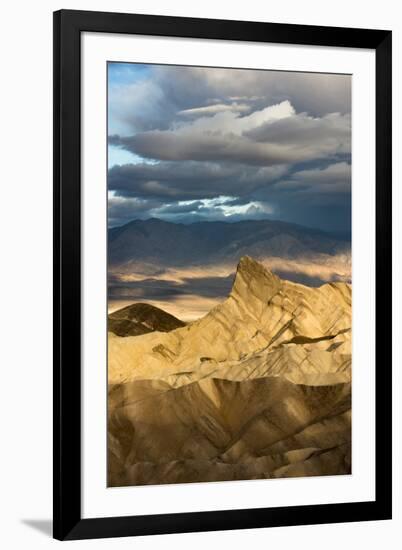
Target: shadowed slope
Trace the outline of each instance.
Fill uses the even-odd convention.
[[[275,477],[279,468],[337,449],[335,462],[331,460],[326,473],[312,467],[311,475],[338,473],[338,458],[342,455],[344,462],[349,461],[349,422],[341,418],[350,407],[350,384],[314,387],[297,385],[275,376],[240,382],[217,379],[205,379],[167,392],[150,381],[136,381],[114,388],[114,402],[109,421],[109,453],[110,469],[109,484],[114,485],[200,481],[207,479],[236,479],[262,477]]]

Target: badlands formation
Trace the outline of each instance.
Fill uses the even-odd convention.
[[[228,298],[202,318],[179,328],[160,310],[161,318],[170,323],[137,336],[120,336],[113,331],[113,323],[109,322],[108,367],[109,391],[108,446],[108,485],[117,486],[345,474],[351,473],[351,286],[346,283],[331,283],[312,288],[280,279],[256,261],[246,256],[240,260],[232,290]],[[159,327],[156,311],[152,310],[152,324],[143,313],[141,323],[145,326]]]

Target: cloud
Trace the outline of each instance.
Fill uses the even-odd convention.
[[[316,168],[292,171],[287,166],[264,167],[244,166],[238,167],[231,164],[222,164],[186,162],[161,162],[153,165],[149,164],[116,166],[109,171],[109,221],[110,225],[119,225],[136,218],[158,217],[166,220],[186,223],[205,220],[238,221],[244,219],[257,219],[276,218],[309,226],[347,232],[350,228],[350,210],[351,166],[346,162],[339,162]]]
[[[192,200],[217,197],[222,195],[227,196],[235,196],[248,195],[255,190],[270,184],[286,174],[288,170],[286,166],[259,167],[244,165],[235,165],[227,163],[196,162],[191,161],[187,162],[161,162],[153,164],[144,163],[115,166],[108,171],[108,189],[121,196],[134,196],[140,198],[156,198],[162,200]]]
[[[286,189],[301,190],[320,195],[323,193],[350,193],[351,185],[351,165],[346,162],[339,162],[328,166],[325,168],[319,168],[307,170],[303,170],[293,173],[290,180],[285,180],[280,182],[276,185],[277,189]]]
[[[351,106],[351,75],[256,70],[220,69],[209,68],[203,70],[202,75],[206,82],[211,94],[248,97],[253,96],[258,109],[259,104],[272,104],[286,98],[294,105],[297,111],[304,111],[313,116],[321,116],[329,112],[349,113]],[[197,75],[197,68],[193,72]]]
[[[129,135],[144,130],[167,129],[177,117],[177,112],[207,107],[214,103],[227,103],[227,101],[238,101],[248,105],[254,110],[259,110],[266,106],[288,99],[298,112],[306,112],[313,116],[321,116],[330,112],[350,113],[351,104],[351,79],[349,75],[234,69],[176,66],[125,64],[124,71],[126,76],[123,82],[119,80],[112,80],[109,89],[109,134]],[[133,75],[132,83],[128,77],[130,69]]]
[[[239,104],[235,102],[227,104],[220,103],[187,109],[178,112],[178,115],[189,117],[210,116],[214,115],[217,113],[228,111],[241,113],[250,111],[251,108],[250,105],[243,104]]]
[[[149,200],[117,196],[110,192],[108,202],[108,215],[110,228],[137,219],[145,219],[156,217],[163,220],[183,223],[208,220],[209,221],[239,221],[243,219],[265,219],[275,213],[273,206],[266,202],[258,201],[241,200],[235,197],[222,196],[210,199],[164,202],[157,200]]]
[[[190,67],[178,67],[166,65],[151,65],[131,64],[133,78],[131,83],[127,81],[120,83],[109,79],[108,104],[109,134],[129,135],[138,131],[167,128],[176,118],[179,111],[202,106],[208,104],[208,98],[214,97],[203,75],[203,71]],[[147,71],[143,71],[143,67],[147,67]]]
[[[273,122],[269,121],[247,132],[246,136],[258,142],[284,144],[297,147],[308,146],[315,148],[320,147],[322,151],[341,153],[349,153],[351,144],[351,119],[350,115],[342,115],[338,113],[332,113],[320,118],[315,118],[310,116],[305,113],[301,113],[295,116],[288,116]]]
[[[313,118],[304,113],[297,114],[288,100],[282,102],[244,116],[230,110],[219,112],[214,115],[181,122],[166,130],[153,130],[126,137],[111,136],[110,143],[142,157],[156,160],[228,162],[266,166],[307,161],[312,159],[329,158],[350,153],[350,116],[336,113],[319,118]]]

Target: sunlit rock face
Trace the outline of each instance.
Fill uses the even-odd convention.
[[[346,283],[331,283],[313,288],[283,280],[249,256],[240,259],[230,296],[201,319],[178,328],[168,325],[165,332],[155,331],[135,336],[119,336],[109,332],[109,449],[109,485],[114,486],[342,474],[351,473],[351,286]],[[152,322],[157,326],[159,321],[158,312],[153,312]],[[141,322],[150,325],[145,317]]]

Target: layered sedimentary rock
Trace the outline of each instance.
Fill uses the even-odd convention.
[[[176,330],[124,337],[109,333],[109,482],[111,486],[337,474],[350,474],[351,378],[351,285],[344,283],[330,283],[315,289],[282,280],[249,257],[243,257],[239,264],[231,293],[227,299],[201,319]]]

